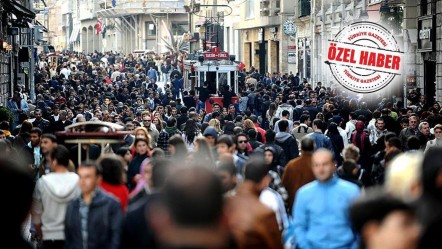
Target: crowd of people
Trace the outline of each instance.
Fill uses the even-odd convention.
[[[7,200],[18,204],[2,205],[8,240],[19,248],[31,248],[26,239],[42,248],[312,248],[364,248],[373,249],[438,248],[442,244],[436,234],[442,230],[442,167],[437,158],[442,158],[442,110],[437,102],[428,103],[418,88],[410,92],[405,103],[377,95],[360,96],[345,91],[337,85],[326,87],[319,82],[310,83],[298,75],[274,73],[260,75],[252,66],[249,71],[242,70],[239,90],[225,85],[220,93],[210,92],[211,81],[195,89],[184,89],[180,62],[173,58],[124,57],[117,53],[96,53],[88,55],[68,52],[61,55],[57,64],[51,64],[42,54],[36,72],[36,102],[31,101],[25,89],[19,87],[7,104],[14,117],[10,120],[0,120],[0,183]],[[72,124],[92,121],[117,123],[123,127],[126,134],[121,144],[109,144],[103,148],[98,144],[71,145],[62,143],[57,134]],[[30,238],[24,238],[22,229],[27,221],[31,223]],[[214,93],[223,97],[222,105],[209,100]],[[6,189],[17,185],[17,193]]]

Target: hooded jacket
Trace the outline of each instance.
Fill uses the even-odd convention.
[[[42,224],[43,240],[65,240],[64,231],[64,222],[66,210],[68,203],[80,195],[80,190],[78,186],[79,177],[77,174],[70,172],[64,173],[50,173],[41,177],[37,182],[33,197],[32,218],[33,224]]]
[[[289,133],[287,132],[277,132],[275,138],[275,143],[283,148],[286,158],[287,162],[299,156],[299,152],[298,145],[295,138]],[[280,166],[284,166],[286,165],[282,165]]]

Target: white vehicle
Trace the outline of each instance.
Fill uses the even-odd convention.
[[[131,53],[135,56],[138,57],[142,57],[146,55],[152,55],[156,54],[155,51],[151,50],[135,50]]]

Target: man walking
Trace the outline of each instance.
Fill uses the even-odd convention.
[[[65,244],[64,223],[67,205],[72,200],[80,195],[80,191],[78,187],[78,175],[68,171],[69,159],[69,152],[63,145],[59,145],[51,151],[50,156],[51,173],[42,176],[37,182],[33,198],[33,206],[31,211],[32,217],[32,222],[36,230],[38,239],[42,239],[42,248],[47,249],[63,249]]]
[[[81,164],[77,171],[80,178],[79,183],[81,191],[81,196],[77,198],[67,206],[65,223],[66,249],[75,249],[79,248],[88,249],[97,249],[102,248],[113,249],[118,249],[120,242],[120,229],[122,222],[122,212],[120,204],[118,200],[102,191],[99,187],[99,183],[101,180],[101,168],[93,162],[87,162]]]
[[[312,169],[316,180],[303,186],[297,193],[293,209],[294,233],[296,240],[297,247],[304,249],[321,249],[325,248],[330,249],[356,249],[359,245],[355,234],[353,233],[347,210],[352,201],[359,196],[359,189],[356,185],[338,178],[334,173],[336,169],[336,165],[331,151],[324,149],[320,149],[313,154],[312,161]]]

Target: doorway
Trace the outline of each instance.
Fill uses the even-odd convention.
[[[436,86],[435,87],[436,75],[436,61],[431,60],[425,60],[424,63],[424,89],[428,104],[432,104],[435,100]]]

